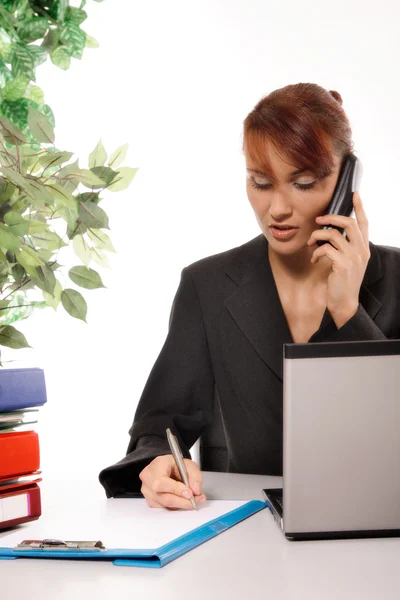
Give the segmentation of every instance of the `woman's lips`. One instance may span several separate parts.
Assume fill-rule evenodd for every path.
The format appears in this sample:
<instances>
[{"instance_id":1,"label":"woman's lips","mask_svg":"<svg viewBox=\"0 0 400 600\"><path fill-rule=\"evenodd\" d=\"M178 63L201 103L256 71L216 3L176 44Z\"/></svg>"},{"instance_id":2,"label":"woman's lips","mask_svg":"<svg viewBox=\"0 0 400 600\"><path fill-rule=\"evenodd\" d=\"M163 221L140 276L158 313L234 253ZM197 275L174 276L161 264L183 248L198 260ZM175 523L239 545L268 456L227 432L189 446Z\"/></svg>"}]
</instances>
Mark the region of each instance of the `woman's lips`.
<instances>
[{"instance_id":1,"label":"woman's lips","mask_svg":"<svg viewBox=\"0 0 400 600\"><path fill-rule=\"evenodd\" d=\"M298 228L282 229L277 228L272 226L270 230L273 236L277 239L288 239L294 236L295 234L298 230Z\"/></svg>"}]
</instances>

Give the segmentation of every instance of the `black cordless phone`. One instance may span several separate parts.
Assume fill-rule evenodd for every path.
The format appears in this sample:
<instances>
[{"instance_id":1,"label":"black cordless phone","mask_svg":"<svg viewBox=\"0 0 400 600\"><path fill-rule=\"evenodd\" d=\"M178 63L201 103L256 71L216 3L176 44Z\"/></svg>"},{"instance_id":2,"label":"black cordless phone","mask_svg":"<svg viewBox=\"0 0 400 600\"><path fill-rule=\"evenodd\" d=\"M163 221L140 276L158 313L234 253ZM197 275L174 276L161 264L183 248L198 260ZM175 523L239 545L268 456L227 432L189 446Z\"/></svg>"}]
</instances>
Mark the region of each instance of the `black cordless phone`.
<instances>
[{"instance_id":1,"label":"black cordless phone","mask_svg":"<svg viewBox=\"0 0 400 600\"><path fill-rule=\"evenodd\" d=\"M326 214L335 214L342 215L347 217L351 215L353 210L353 205L352 200L353 192L358 191L362 173L362 165L358 158L350 153L343 161L336 186L333 193L331 201L325 213ZM335 227L330 225L326 225L321 229L329 229L334 227L343 235L343 229L339 227ZM317 240L317 245L320 246L327 242L327 240Z\"/></svg>"}]
</instances>

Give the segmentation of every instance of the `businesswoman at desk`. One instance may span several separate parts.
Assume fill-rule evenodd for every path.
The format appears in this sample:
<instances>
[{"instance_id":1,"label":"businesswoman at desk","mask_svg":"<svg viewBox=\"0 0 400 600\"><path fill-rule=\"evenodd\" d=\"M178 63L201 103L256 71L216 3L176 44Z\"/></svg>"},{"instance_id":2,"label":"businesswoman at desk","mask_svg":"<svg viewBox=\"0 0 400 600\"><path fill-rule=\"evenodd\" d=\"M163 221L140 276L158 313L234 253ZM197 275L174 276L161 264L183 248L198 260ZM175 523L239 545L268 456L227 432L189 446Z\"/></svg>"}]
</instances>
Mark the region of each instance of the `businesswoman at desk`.
<instances>
[{"instance_id":1,"label":"businesswoman at desk","mask_svg":"<svg viewBox=\"0 0 400 600\"><path fill-rule=\"evenodd\" d=\"M184 268L172 308L168 335L143 391L130 432L131 437L126 456L119 462L99 473L108 497L141 490L150 507L193 508L189 499L193 494L197 504L203 501L200 467L190 459L189 449L200 438L201 469L207 470L276 475L282 475L282 344L289 342L297 343L354 340L376 340L400 337L400 249L369 243L367 218L359 194L351 195L355 215L326 214L345 160L354 160L351 129L338 92L326 90L315 84L299 83L273 91L259 102L244 121L243 150L246 159L247 195L262 232L259 236L236 248L202 259ZM166 438L167 427L177 436L186 460L190 488L180 481Z\"/></svg>"}]
</instances>

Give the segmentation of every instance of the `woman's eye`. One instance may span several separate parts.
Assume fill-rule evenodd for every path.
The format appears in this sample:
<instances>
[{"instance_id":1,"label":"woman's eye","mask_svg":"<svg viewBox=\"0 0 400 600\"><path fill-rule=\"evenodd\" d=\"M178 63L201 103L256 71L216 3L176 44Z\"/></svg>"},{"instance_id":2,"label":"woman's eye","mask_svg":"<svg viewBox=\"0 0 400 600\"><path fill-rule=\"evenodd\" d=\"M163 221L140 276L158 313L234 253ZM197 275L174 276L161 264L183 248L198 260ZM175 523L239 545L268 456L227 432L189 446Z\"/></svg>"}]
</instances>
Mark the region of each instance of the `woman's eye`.
<instances>
[{"instance_id":1,"label":"woman's eye","mask_svg":"<svg viewBox=\"0 0 400 600\"><path fill-rule=\"evenodd\" d=\"M252 186L257 189L261 190L265 190L270 188L271 186L271 184L262 179L261 180L250 177L249 179Z\"/></svg>"},{"instance_id":2,"label":"woman's eye","mask_svg":"<svg viewBox=\"0 0 400 600\"><path fill-rule=\"evenodd\" d=\"M261 183L253 178L250 178L250 182L252 186L256 189L261 190L267 190L271 188L273 184L267 183ZM307 191L312 189L316 186L317 180L306 184L294 183L295 188L301 191Z\"/></svg>"},{"instance_id":3,"label":"woman's eye","mask_svg":"<svg viewBox=\"0 0 400 600\"><path fill-rule=\"evenodd\" d=\"M310 190L310 189L314 188L317 182L316 180L309 183L297 183L299 182L294 183L294 186L298 189L304 191Z\"/></svg>"}]
</instances>

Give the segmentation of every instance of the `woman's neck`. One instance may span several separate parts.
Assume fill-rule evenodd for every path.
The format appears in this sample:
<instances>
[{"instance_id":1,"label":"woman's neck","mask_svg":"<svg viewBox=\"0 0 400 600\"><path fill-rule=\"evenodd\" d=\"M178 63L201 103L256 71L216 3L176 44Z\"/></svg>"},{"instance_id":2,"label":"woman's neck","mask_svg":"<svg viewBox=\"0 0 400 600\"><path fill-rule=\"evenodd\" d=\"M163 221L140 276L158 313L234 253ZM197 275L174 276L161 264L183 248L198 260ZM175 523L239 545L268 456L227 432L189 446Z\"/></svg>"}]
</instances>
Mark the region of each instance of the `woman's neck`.
<instances>
[{"instance_id":1,"label":"woman's neck","mask_svg":"<svg viewBox=\"0 0 400 600\"><path fill-rule=\"evenodd\" d=\"M295 254L287 255L281 254L275 251L268 244L268 255L273 275L294 285L304 285L313 287L326 283L328 277L331 271L331 261L326 257L320 258L317 263L311 263L312 255L316 247L306 247Z\"/></svg>"}]
</instances>

